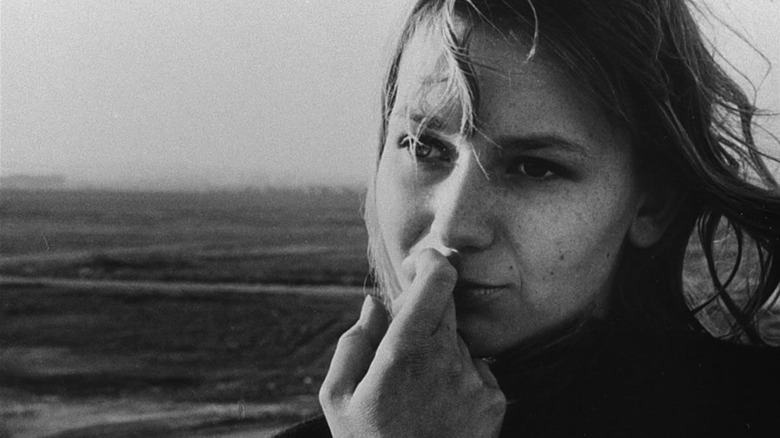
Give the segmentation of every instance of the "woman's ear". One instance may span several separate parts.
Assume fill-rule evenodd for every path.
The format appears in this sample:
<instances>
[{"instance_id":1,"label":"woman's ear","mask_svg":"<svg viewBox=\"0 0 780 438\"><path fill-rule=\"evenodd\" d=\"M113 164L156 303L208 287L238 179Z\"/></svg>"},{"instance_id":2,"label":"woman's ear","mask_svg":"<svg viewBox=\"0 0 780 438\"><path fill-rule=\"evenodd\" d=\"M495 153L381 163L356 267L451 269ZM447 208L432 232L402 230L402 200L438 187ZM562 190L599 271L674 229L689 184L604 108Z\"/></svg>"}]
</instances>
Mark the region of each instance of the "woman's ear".
<instances>
[{"instance_id":1,"label":"woman's ear","mask_svg":"<svg viewBox=\"0 0 780 438\"><path fill-rule=\"evenodd\" d=\"M662 188L649 188L644 191L635 217L630 227L628 234L631 244L638 248L647 248L657 243L670 225L681 206L681 196L666 185Z\"/></svg>"}]
</instances>

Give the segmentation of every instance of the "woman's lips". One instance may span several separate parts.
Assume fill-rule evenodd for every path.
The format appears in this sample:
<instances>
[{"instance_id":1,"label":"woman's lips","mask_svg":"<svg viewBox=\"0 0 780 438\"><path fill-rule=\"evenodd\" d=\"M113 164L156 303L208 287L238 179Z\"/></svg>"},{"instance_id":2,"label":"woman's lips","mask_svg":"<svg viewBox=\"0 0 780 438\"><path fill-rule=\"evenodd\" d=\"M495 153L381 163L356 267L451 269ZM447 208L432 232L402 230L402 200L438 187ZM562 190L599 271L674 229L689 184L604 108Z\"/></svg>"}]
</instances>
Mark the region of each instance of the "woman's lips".
<instances>
[{"instance_id":1,"label":"woman's lips","mask_svg":"<svg viewBox=\"0 0 780 438\"><path fill-rule=\"evenodd\" d=\"M476 282L465 280L459 280L456 284L453 293L456 307L464 308L465 307L477 307L485 304L493 299L503 291L508 289L508 285L495 285L486 283Z\"/></svg>"}]
</instances>

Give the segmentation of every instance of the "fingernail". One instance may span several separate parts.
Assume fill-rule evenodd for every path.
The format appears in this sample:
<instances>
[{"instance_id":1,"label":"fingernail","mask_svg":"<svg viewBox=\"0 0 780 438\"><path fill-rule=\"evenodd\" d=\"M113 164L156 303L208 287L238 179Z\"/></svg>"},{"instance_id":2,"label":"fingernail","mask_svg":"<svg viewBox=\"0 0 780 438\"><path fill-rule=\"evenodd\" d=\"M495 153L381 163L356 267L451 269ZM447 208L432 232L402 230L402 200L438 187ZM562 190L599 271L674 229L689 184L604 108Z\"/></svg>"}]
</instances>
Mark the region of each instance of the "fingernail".
<instances>
[{"instance_id":1,"label":"fingernail","mask_svg":"<svg viewBox=\"0 0 780 438\"><path fill-rule=\"evenodd\" d=\"M373 311L374 308L377 304L375 298L370 295L366 295L361 311L359 319L361 322L367 319L369 314Z\"/></svg>"},{"instance_id":2,"label":"fingernail","mask_svg":"<svg viewBox=\"0 0 780 438\"><path fill-rule=\"evenodd\" d=\"M426 251L431 250L444 257L458 272L460 268L460 254L457 249L441 246L431 246L413 252L406 257L402 262L401 267L401 274L399 278L404 280L409 284L414 283L417 273L426 269L426 259L420 255Z\"/></svg>"},{"instance_id":3,"label":"fingernail","mask_svg":"<svg viewBox=\"0 0 780 438\"><path fill-rule=\"evenodd\" d=\"M406 257L402 262L401 269L403 277L409 281L413 281L416 275L417 267L417 262L419 253L415 253Z\"/></svg>"},{"instance_id":4,"label":"fingernail","mask_svg":"<svg viewBox=\"0 0 780 438\"><path fill-rule=\"evenodd\" d=\"M448 252L443 253L449 262L456 270L460 271L460 261L461 257L458 250L454 249L447 248Z\"/></svg>"},{"instance_id":5,"label":"fingernail","mask_svg":"<svg viewBox=\"0 0 780 438\"><path fill-rule=\"evenodd\" d=\"M436 247L432 248L435 249L441 253L441 254L447 258L458 255L458 250L456 249L443 246L439 246L441 247Z\"/></svg>"}]
</instances>

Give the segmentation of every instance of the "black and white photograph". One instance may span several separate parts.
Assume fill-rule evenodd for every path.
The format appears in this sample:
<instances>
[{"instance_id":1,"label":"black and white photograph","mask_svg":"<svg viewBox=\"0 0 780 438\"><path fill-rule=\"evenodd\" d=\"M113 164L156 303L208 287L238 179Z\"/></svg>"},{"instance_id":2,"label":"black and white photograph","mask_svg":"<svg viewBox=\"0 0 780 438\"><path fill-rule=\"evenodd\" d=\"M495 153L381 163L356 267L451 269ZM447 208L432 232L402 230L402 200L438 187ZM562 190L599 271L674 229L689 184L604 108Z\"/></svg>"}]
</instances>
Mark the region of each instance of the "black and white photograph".
<instances>
[{"instance_id":1,"label":"black and white photograph","mask_svg":"<svg viewBox=\"0 0 780 438\"><path fill-rule=\"evenodd\" d=\"M0 0L0 438L191 437L249 438L390 437L780 437L780 2L776 0Z\"/></svg>"}]
</instances>

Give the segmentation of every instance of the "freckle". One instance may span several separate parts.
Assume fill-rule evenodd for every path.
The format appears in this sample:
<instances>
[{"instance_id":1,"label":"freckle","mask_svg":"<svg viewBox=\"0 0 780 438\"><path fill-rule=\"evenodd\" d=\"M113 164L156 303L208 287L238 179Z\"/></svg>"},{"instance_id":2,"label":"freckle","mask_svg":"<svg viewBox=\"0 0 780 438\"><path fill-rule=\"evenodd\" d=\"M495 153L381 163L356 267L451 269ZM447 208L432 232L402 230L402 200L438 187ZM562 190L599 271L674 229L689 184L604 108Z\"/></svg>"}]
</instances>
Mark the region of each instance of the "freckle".
<instances>
[{"instance_id":1,"label":"freckle","mask_svg":"<svg viewBox=\"0 0 780 438\"><path fill-rule=\"evenodd\" d=\"M560 261L561 259L561 261L565 259L565 254L563 253L561 253L559 259Z\"/></svg>"},{"instance_id":2,"label":"freckle","mask_svg":"<svg viewBox=\"0 0 780 438\"><path fill-rule=\"evenodd\" d=\"M512 271L514 270L512 269L514 269L512 265L509 265L509 270Z\"/></svg>"},{"instance_id":3,"label":"freckle","mask_svg":"<svg viewBox=\"0 0 780 438\"><path fill-rule=\"evenodd\" d=\"M552 276L554 276L554 271L550 271L549 275Z\"/></svg>"}]
</instances>

